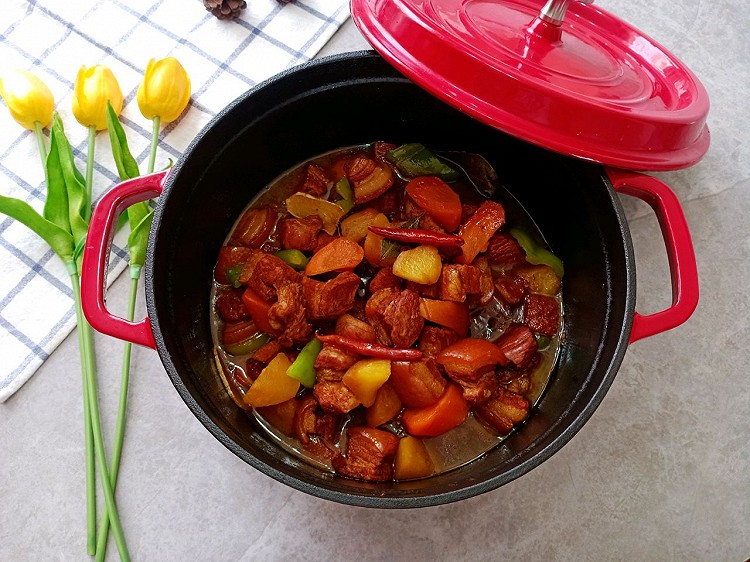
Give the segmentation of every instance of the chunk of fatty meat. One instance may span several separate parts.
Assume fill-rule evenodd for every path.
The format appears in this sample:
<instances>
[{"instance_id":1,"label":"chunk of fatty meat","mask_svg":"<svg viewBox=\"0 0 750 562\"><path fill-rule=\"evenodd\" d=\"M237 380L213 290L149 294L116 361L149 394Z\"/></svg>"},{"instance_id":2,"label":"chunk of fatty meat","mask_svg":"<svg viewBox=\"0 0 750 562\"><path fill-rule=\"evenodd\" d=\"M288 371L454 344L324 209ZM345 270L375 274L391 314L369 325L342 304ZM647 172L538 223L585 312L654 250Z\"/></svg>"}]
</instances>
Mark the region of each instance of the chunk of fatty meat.
<instances>
[{"instance_id":1,"label":"chunk of fatty meat","mask_svg":"<svg viewBox=\"0 0 750 562\"><path fill-rule=\"evenodd\" d=\"M344 371L356 363L360 359L359 355L345 351L331 345L325 344L322 348L317 357L314 364L315 369L325 369L340 370Z\"/></svg>"},{"instance_id":2,"label":"chunk of fatty meat","mask_svg":"<svg viewBox=\"0 0 750 562\"><path fill-rule=\"evenodd\" d=\"M438 355L437 360L449 377L457 381L463 381L476 384L485 373L494 371L498 364L505 365L508 361L496 345L486 340L477 338L465 338L447 347Z\"/></svg>"},{"instance_id":3,"label":"chunk of fatty meat","mask_svg":"<svg viewBox=\"0 0 750 562\"><path fill-rule=\"evenodd\" d=\"M342 382L336 382L320 381L315 384L313 391L313 395L320 405L322 409L328 412L336 414L343 414L347 413L358 406L360 402L347 386Z\"/></svg>"},{"instance_id":4,"label":"chunk of fatty meat","mask_svg":"<svg viewBox=\"0 0 750 562\"><path fill-rule=\"evenodd\" d=\"M423 359L419 361L407 362L393 361L391 368L391 374L389 381L402 403L409 408L422 408L435 403L444 392L447 382L445 378L441 375L434 360L430 359Z\"/></svg>"},{"instance_id":5,"label":"chunk of fatty meat","mask_svg":"<svg viewBox=\"0 0 750 562\"><path fill-rule=\"evenodd\" d=\"M425 326L422 332L419 340L418 347L423 353L425 357L436 358L442 350L460 339L460 337L453 329L434 326Z\"/></svg>"},{"instance_id":6,"label":"chunk of fatty meat","mask_svg":"<svg viewBox=\"0 0 750 562\"><path fill-rule=\"evenodd\" d=\"M335 327L335 333L339 335L370 343L376 343L377 339L375 332L372 326L366 322L357 318L350 314L344 314L337 319Z\"/></svg>"},{"instance_id":7,"label":"chunk of fatty meat","mask_svg":"<svg viewBox=\"0 0 750 562\"><path fill-rule=\"evenodd\" d=\"M384 319L391 327L390 337L395 346L407 348L412 346L417 340L424 326L424 320L420 314L420 299L417 294L409 290L404 290L386 307L384 314Z\"/></svg>"},{"instance_id":8,"label":"chunk of fatty meat","mask_svg":"<svg viewBox=\"0 0 750 562\"><path fill-rule=\"evenodd\" d=\"M393 170L386 163L379 163L364 155L358 155L348 162L345 168L346 175L353 186L355 197L355 203L358 205L377 198L387 191L393 185L394 179Z\"/></svg>"},{"instance_id":9,"label":"chunk of fatty meat","mask_svg":"<svg viewBox=\"0 0 750 562\"><path fill-rule=\"evenodd\" d=\"M369 427L349 427L347 431L347 437L346 456L338 454L333 457L332 462L334 469L339 473L348 477L370 481L386 481L391 479L393 474L393 462L398 448L399 438L389 432Z\"/></svg>"},{"instance_id":10,"label":"chunk of fatty meat","mask_svg":"<svg viewBox=\"0 0 750 562\"><path fill-rule=\"evenodd\" d=\"M301 283L289 283L278 288L278 301L271 306L268 315L269 322L279 344L285 347L290 347L294 345L307 343L312 338L312 329L306 320L302 286Z\"/></svg>"},{"instance_id":11,"label":"chunk of fatty meat","mask_svg":"<svg viewBox=\"0 0 750 562\"><path fill-rule=\"evenodd\" d=\"M393 269L389 266L381 269L374 275L369 284L368 288L371 294L376 292L381 289L388 288L393 288L401 291L402 284L402 280L393 273Z\"/></svg>"},{"instance_id":12,"label":"chunk of fatty meat","mask_svg":"<svg viewBox=\"0 0 750 562\"><path fill-rule=\"evenodd\" d=\"M306 305L306 312L308 320L312 321L325 320L334 320L346 313L352 308L361 280L354 272L345 272L326 282L319 281L303 276L302 284Z\"/></svg>"},{"instance_id":13,"label":"chunk of fatty meat","mask_svg":"<svg viewBox=\"0 0 750 562\"><path fill-rule=\"evenodd\" d=\"M390 335L391 326L384 320L385 312L388 307L396 298L401 293L397 289L391 288L377 290L367 301L365 307L365 313L368 321L375 331L378 341L384 345L391 345L392 341Z\"/></svg>"},{"instance_id":14,"label":"chunk of fatty meat","mask_svg":"<svg viewBox=\"0 0 750 562\"><path fill-rule=\"evenodd\" d=\"M503 233L496 233L489 241L487 251L488 260L493 264L508 267L525 262L525 252L512 235Z\"/></svg>"},{"instance_id":15,"label":"chunk of fatty meat","mask_svg":"<svg viewBox=\"0 0 750 562\"><path fill-rule=\"evenodd\" d=\"M504 389L502 387L498 389L498 394L483 404L475 406L474 410L482 420L501 433L505 434L511 431L515 425L517 425L524 421L528 415L530 407L529 401L525 398L519 395Z\"/></svg>"},{"instance_id":16,"label":"chunk of fatty meat","mask_svg":"<svg viewBox=\"0 0 750 562\"><path fill-rule=\"evenodd\" d=\"M328 190L329 179L328 178L324 168L316 164L309 164L306 170L303 181L299 191L318 197L325 195Z\"/></svg>"},{"instance_id":17,"label":"chunk of fatty meat","mask_svg":"<svg viewBox=\"0 0 750 562\"><path fill-rule=\"evenodd\" d=\"M536 339L530 329L525 325L513 325L508 328L495 343L511 364L512 363L517 369L522 369L528 365L535 355L538 349L538 344Z\"/></svg>"},{"instance_id":18,"label":"chunk of fatty meat","mask_svg":"<svg viewBox=\"0 0 750 562\"><path fill-rule=\"evenodd\" d=\"M560 318L560 306L556 299L552 297L542 295L532 294L526 297L523 313L523 318L524 322L533 332L552 337L557 334L559 328Z\"/></svg>"},{"instance_id":19,"label":"chunk of fatty meat","mask_svg":"<svg viewBox=\"0 0 750 562\"><path fill-rule=\"evenodd\" d=\"M247 263L243 269L239 279L241 283L245 284L266 301L272 301L276 298L278 287L292 283L299 282L302 275L278 257L268 254L258 253L261 255Z\"/></svg>"},{"instance_id":20,"label":"chunk of fatty meat","mask_svg":"<svg viewBox=\"0 0 750 562\"><path fill-rule=\"evenodd\" d=\"M506 275L499 278L495 281L495 290L502 302L509 306L515 306L522 302L528 293L526 282L522 279L513 275Z\"/></svg>"},{"instance_id":21,"label":"chunk of fatty meat","mask_svg":"<svg viewBox=\"0 0 750 562\"><path fill-rule=\"evenodd\" d=\"M318 413L318 404L313 396L308 395L300 400L292 422L292 430L293 434L304 448L312 453L328 459L332 458L334 451L326 445L332 441L335 425L330 414Z\"/></svg>"},{"instance_id":22,"label":"chunk of fatty meat","mask_svg":"<svg viewBox=\"0 0 750 562\"><path fill-rule=\"evenodd\" d=\"M453 379L458 383L462 390L464 400L469 404L473 406L487 402L493 395L497 391L499 386L498 379L494 370L482 374L476 381L472 381Z\"/></svg>"},{"instance_id":23,"label":"chunk of fatty meat","mask_svg":"<svg viewBox=\"0 0 750 562\"><path fill-rule=\"evenodd\" d=\"M269 363L282 349L282 347L277 340L271 340L253 353L252 359L264 364Z\"/></svg>"},{"instance_id":24,"label":"chunk of fatty meat","mask_svg":"<svg viewBox=\"0 0 750 562\"><path fill-rule=\"evenodd\" d=\"M281 244L283 249L294 249L302 251L310 251L315 249L318 242L318 235L323 226L322 220L316 215L312 215L304 218L298 218L292 217L281 220L278 225L278 231Z\"/></svg>"},{"instance_id":25,"label":"chunk of fatty meat","mask_svg":"<svg viewBox=\"0 0 750 562\"><path fill-rule=\"evenodd\" d=\"M481 290L480 282L482 274L479 268L472 265L454 264L445 264L442 268L440 280L440 298L444 300L460 302L464 302L469 294L479 294Z\"/></svg>"},{"instance_id":26,"label":"chunk of fatty meat","mask_svg":"<svg viewBox=\"0 0 750 562\"><path fill-rule=\"evenodd\" d=\"M233 289L222 293L216 298L215 307L217 312L222 320L226 322L236 322L244 320L248 320L252 317L242 301L242 289Z\"/></svg>"}]
</instances>

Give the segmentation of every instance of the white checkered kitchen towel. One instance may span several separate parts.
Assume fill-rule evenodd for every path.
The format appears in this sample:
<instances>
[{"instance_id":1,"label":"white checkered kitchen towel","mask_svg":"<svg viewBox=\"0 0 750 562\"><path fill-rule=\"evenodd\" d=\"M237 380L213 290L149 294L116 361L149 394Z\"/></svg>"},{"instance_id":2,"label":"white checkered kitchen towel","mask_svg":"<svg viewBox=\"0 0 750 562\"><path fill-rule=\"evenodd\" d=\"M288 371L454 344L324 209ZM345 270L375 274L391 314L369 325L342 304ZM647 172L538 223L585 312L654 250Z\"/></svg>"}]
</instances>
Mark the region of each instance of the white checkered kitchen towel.
<instances>
[{"instance_id":1,"label":"white checkered kitchen towel","mask_svg":"<svg viewBox=\"0 0 750 562\"><path fill-rule=\"evenodd\" d=\"M136 92L149 59L175 56L191 77L192 97L188 109L179 120L163 128L156 168L180 156L196 133L223 107L257 83L289 67L311 59L349 16L347 0L296 0L286 5L274 0L249 0L239 20L218 20L205 10L201 0L3 0L0 10L0 75L13 68L31 69L51 88L80 169L85 169L87 131L72 117L71 94L78 67L102 63L113 69L126 98L121 118L132 152L145 172L151 125L137 110ZM75 326L72 292L64 265L44 243L20 224L0 214L0 403L15 393ZM41 211L46 189L34 135L14 122L4 104L0 102L0 194L20 198ZM97 198L118 181L106 131L98 133L93 197ZM127 260L125 237L116 238L110 265L112 279L125 268Z\"/></svg>"}]
</instances>

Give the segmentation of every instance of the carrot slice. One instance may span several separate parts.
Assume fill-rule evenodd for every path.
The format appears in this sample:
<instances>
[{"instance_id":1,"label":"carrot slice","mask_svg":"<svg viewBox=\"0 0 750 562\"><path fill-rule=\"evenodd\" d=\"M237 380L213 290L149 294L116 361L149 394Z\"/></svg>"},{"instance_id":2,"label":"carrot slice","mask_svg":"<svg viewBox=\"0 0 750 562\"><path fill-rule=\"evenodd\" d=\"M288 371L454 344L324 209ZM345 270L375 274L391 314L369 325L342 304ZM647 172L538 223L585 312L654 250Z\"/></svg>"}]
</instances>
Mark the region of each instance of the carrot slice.
<instances>
[{"instance_id":1,"label":"carrot slice","mask_svg":"<svg viewBox=\"0 0 750 562\"><path fill-rule=\"evenodd\" d=\"M440 178L432 176L422 176L411 180L407 185L405 190L418 206L428 213L438 224L450 232L456 230L460 224L462 212L462 208L459 196Z\"/></svg>"},{"instance_id":2,"label":"carrot slice","mask_svg":"<svg viewBox=\"0 0 750 562\"><path fill-rule=\"evenodd\" d=\"M364 257L364 251L362 247L352 240L345 238L336 238L315 253L310 259L305 269L305 275L309 276L313 276L334 271L343 271L352 270L361 262Z\"/></svg>"},{"instance_id":3,"label":"carrot slice","mask_svg":"<svg viewBox=\"0 0 750 562\"><path fill-rule=\"evenodd\" d=\"M403 416L403 422L409 434L419 437L432 437L440 435L458 426L465 420L469 410L469 406L464 399L461 388L454 383L448 383L445 391L435 404L420 409L405 409Z\"/></svg>"},{"instance_id":4,"label":"carrot slice","mask_svg":"<svg viewBox=\"0 0 750 562\"><path fill-rule=\"evenodd\" d=\"M470 317L467 303L420 298L420 315L427 320L448 328L452 329L460 336L465 337L469 331Z\"/></svg>"},{"instance_id":5,"label":"carrot slice","mask_svg":"<svg viewBox=\"0 0 750 562\"><path fill-rule=\"evenodd\" d=\"M463 238L465 243L461 248L463 253L455 259L457 263L470 264L480 252L486 251L490 239L498 229L502 227L505 222L505 210L499 203L492 201L484 201L477 210L461 227L458 234Z\"/></svg>"},{"instance_id":6,"label":"carrot slice","mask_svg":"<svg viewBox=\"0 0 750 562\"><path fill-rule=\"evenodd\" d=\"M260 331L267 334L273 333L268 316L272 304L266 301L252 289L247 288L242 295L242 300L251 316L255 324Z\"/></svg>"}]
</instances>

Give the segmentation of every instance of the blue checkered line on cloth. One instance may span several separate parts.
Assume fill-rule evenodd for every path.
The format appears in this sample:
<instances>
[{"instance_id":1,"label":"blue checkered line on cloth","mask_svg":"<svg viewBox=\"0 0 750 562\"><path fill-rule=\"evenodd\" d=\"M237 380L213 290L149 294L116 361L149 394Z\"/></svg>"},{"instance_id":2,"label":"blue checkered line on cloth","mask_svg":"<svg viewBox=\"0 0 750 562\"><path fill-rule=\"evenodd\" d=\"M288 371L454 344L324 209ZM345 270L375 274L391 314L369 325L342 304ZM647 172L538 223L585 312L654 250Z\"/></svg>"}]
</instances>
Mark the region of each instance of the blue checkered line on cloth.
<instances>
[{"instance_id":1,"label":"blue checkered line on cloth","mask_svg":"<svg viewBox=\"0 0 750 562\"><path fill-rule=\"evenodd\" d=\"M152 126L137 110L136 92L149 58L177 57L190 75L193 91L189 108L179 120L162 128L157 169L180 157L192 138L223 107L257 83L289 67L310 60L349 16L347 0L299 0L283 5L274 0L250 0L238 21L218 20L205 10L200 0L3 0L0 12L0 75L14 68L30 69L51 88L80 169L85 169L87 131L74 120L71 109L73 83L80 65L106 64L115 72L126 101L121 118L132 152L145 172ZM35 371L75 326L72 292L64 265L47 246L20 224L0 214L0 403L13 394ZM0 103L0 194L23 199L41 212L46 192L43 172L34 134L15 123L4 105ZM118 181L106 131L98 133L93 187L95 200ZM115 238L109 276L111 281L127 266L126 233L122 232Z\"/></svg>"}]
</instances>

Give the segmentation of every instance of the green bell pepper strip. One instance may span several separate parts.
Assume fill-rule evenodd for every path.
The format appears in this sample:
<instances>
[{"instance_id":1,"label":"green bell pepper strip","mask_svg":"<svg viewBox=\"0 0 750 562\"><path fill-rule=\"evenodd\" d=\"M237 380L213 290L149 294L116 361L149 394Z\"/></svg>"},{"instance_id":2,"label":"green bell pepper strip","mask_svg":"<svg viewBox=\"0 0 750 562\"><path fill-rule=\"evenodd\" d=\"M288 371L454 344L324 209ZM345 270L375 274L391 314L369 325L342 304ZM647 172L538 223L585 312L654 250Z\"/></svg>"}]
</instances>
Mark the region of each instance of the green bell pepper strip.
<instances>
[{"instance_id":1,"label":"green bell pepper strip","mask_svg":"<svg viewBox=\"0 0 750 562\"><path fill-rule=\"evenodd\" d=\"M258 333L245 340L238 343L224 346L225 351L233 355L247 355L256 351L271 340L270 336L264 333Z\"/></svg>"},{"instance_id":2,"label":"green bell pepper strip","mask_svg":"<svg viewBox=\"0 0 750 562\"><path fill-rule=\"evenodd\" d=\"M564 274L564 269L563 262L557 257L549 251L537 245L527 233L519 229L510 229L510 234L515 238L526 254L526 261L534 265L538 265L542 264L551 267L561 279Z\"/></svg>"},{"instance_id":3,"label":"green bell pepper strip","mask_svg":"<svg viewBox=\"0 0 750 562\"><path fill-rule=\"evenodd\" d=\"M401 146L388 152L385 157L397 167L401 173L410 178L421 176L436 176L446 181L453 181L459 178L459 172L446 164L440 160L425 147L418 143L409 143Z\"/></svg>"},{"instance_id":4,"label":"green bell pepper strip","mask_svg":"<svg viewBox=\"0 0 750 562\"><path fill-rule=\"evenodd\" d=\"M344 210L344 214L348 213L355 205L354 197L354 193L349 181L346 177L343 177L337 181L335 185L335 190L343 199L334 202L336 204Z\"/></svg>"},{"instance_id":5,"label":"green bell pepper strip","mask_svg":"<svg viewBox=\"0 0 750 562\"><path fill-rule=\"evenodd\" d=\"M304 387L311 388L315 385L316 379L316 372L314 366L317 357L323 347L323 343L315 337L304 346L300 353L295 360L287 370L287 375L299 381Z\"/></svg>"},{"instance_id":6,"label":"green bell pepper strip","mask_svg":"<svg viewBox=\"0 0 750 562\"><path fill-rule=\"evenodd\" d=\"M294 249L287 250L279 250L273 254L278 257L293 268L299 271L304 270L309 260L301 251ZM229 278L229 271L228 276Z\"/></svg>"},{"instance_id":7,"label":"green bell pepper strip","mask_svg":"<svg viewBox=\"0 0 750 562\"><path fill-rule=\"evenodd\" d=\"M235 288L240 288L241 284L239 280L240 275L244 267L244 264L240 264L227 269L226 274L228 282Z\"/></svg>"}]
</instances>

